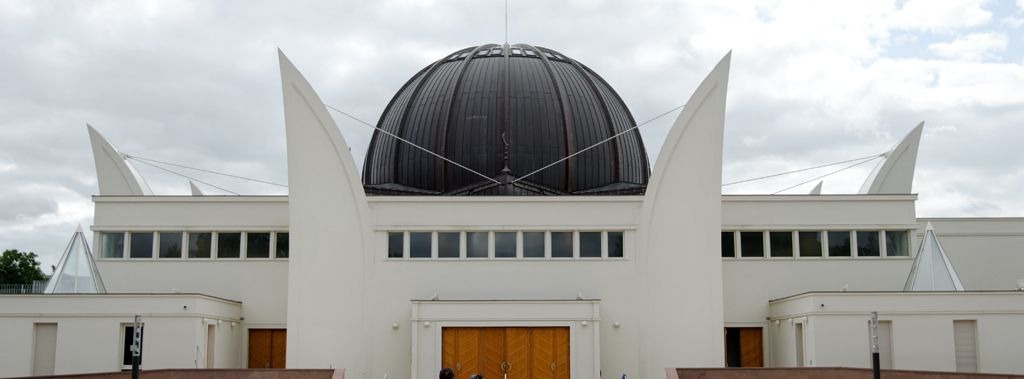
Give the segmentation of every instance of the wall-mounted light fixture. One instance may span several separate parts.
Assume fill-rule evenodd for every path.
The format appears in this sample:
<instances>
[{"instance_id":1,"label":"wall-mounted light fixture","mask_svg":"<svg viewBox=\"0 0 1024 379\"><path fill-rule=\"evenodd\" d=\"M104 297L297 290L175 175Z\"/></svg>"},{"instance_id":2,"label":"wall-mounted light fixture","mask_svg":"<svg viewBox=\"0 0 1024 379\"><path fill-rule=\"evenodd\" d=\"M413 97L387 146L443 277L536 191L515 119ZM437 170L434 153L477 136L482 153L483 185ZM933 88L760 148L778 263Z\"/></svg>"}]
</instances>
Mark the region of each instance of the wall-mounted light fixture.
<instances>
[{"instance_id":1,"label":"wall-mounted light fixture","mask_svg":"<svg viewBox=\"0 0 1024 379\"><path fill-rule=\"evenodd\" d=\"M423 323L423 327L428 328L426 327L430 327L430 325L431 325L429 321L424 321Z\"/></svg>"},{"instance_id":2,"label":"wall-mounted light fixture","mask_svg":"<svg viewBox=\"0 0 1024 379\"><path fill-rule=\"evenodd\" d=\"M398 323L394 323L391 325L392 329L396 329L395 330L399 329L400 325Z\"/></svg>"},{"instance_id":3,"label":"wall-mounted light fixture","mask_svg":"<svg viewBox=\"0 0 1024 379\"><path fill-rule=\"evenodd\" d=\"M621 323L617 321L615 322L613 322L613 327L617 328L621 327Z\"/></svg>"}]
</instances>

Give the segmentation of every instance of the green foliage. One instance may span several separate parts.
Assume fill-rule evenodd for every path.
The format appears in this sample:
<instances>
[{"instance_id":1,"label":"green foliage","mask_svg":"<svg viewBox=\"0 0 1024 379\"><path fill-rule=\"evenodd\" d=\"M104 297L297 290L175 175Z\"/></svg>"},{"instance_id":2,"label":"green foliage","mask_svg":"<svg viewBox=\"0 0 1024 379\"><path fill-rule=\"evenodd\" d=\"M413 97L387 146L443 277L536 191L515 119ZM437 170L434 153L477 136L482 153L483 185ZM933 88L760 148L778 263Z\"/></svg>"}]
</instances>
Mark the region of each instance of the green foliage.
<instances>
[{"instance_id":1,"label":"green foliage","mask_svg":"<svg viewBox=\"0 0 1024 379\"><path fill-rule=\"evenodd\" d=\"M10 249L4 251L0 259L0 284L30 284L36 280L44 280L46 277L40 268L40 263L36 260L37 256L34 252L20 252L16 249Z\"/></svg>"}]
</instances>

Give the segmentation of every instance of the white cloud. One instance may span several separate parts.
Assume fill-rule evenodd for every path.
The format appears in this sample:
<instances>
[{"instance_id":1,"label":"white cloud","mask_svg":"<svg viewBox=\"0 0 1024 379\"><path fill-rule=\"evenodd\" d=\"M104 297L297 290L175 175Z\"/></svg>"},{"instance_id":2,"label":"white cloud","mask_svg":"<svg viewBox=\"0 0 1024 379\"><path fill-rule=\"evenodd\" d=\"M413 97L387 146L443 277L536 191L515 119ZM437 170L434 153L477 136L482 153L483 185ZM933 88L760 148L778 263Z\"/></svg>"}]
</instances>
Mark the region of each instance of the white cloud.
<instances>
[{"instance_id":1,"label":"white cloud","mask_svg":"<svg viewBox=\"0 0 1024 379\"><path fill-rule=\"evenodd\" d=\"M920 0L909 0L903 6L889 18L890 26L900 29L942 31L979 26L989 23L993 16L991 12L982 8L986 0L952 0L942 1Z\"/></svg>"},{"instance_id":2,"label":"white cloud","mask_svg":"<svg viewBox=\"0 0 1024 379\"><path fill-rule=\"evenodd\" d=\"M1008 40L1006 35L1001 33L974 33L959 37L950 42L934 43L928 46L928 50L938 56L956 60L977 61L993 57L997 53L1005 51L1007 46Z\"/></svg>"}]
</instances>

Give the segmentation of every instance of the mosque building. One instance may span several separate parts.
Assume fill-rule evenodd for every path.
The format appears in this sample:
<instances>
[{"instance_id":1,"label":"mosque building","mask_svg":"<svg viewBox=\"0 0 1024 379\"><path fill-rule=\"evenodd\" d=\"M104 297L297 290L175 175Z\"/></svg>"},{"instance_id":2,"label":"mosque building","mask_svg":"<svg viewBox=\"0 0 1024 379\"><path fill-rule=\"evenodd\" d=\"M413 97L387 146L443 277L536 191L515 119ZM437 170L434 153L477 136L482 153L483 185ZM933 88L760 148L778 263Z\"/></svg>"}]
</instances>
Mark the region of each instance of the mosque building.
<instances>
[{"instance_id":1,"label":"mosque building","mask_svg":"<svg viewBox=\"0 0 1024 379\"><path fill-rule=\"evenodd\" d=\"M885 154L857 194L755 195L722 195L722 150L731 55L724 55L686 101L654 162L650 162L634 117L611 85L582 63L553 49L523 44L488 44L454 51L414 74L385 106L360 170L325 104L291 61L279 53L287 145L288 196L211 196L194 187L192 196L154 195L127 157L89 126L98 182L91 249L77 232L44 294L0 295L0 333L8 343L0 344L0 377L114 371L129 367L134 314L142 316L142 368L337 368L350 378L435 378L441 368L452 368L460 379L478 373L487 378L662 378L681 367L871 367L870 313L878 312L878 344L882 368L1024 374L1024 230L1024 218L918 218L912 185L923 122Z\"/></svg>"}]
</instances>

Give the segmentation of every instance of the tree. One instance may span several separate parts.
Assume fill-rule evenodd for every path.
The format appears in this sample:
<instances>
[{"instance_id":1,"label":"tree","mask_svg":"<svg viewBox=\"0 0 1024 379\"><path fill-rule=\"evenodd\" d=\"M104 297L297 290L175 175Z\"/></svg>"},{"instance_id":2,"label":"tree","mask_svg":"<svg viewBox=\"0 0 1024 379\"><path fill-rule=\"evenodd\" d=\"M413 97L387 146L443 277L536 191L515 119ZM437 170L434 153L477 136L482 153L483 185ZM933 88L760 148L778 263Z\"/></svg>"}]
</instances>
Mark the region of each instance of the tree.
<instances>
[{"instance_id":1,"label":"tree","mask_svg":"<svg viewBox=\"0 0 1024 379\"><path fill-rule=\"evenodd\" d=\"M40 262L36 261L37 255L32 252L21 252L16 249L10 249L4 251L0 259L0 284L30 284L36 280L44 280L46 277L40 268Z\"/></svg>"}]
</instances>

